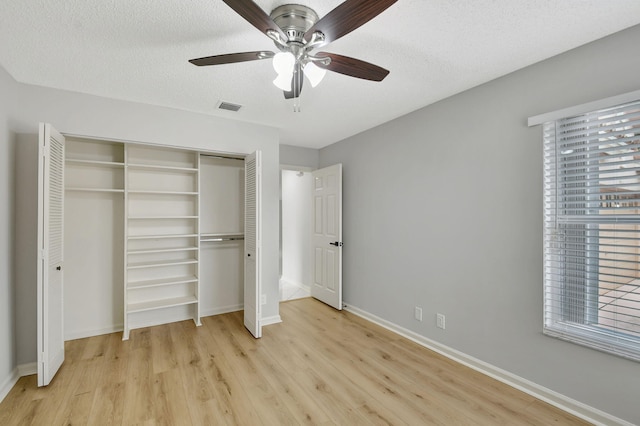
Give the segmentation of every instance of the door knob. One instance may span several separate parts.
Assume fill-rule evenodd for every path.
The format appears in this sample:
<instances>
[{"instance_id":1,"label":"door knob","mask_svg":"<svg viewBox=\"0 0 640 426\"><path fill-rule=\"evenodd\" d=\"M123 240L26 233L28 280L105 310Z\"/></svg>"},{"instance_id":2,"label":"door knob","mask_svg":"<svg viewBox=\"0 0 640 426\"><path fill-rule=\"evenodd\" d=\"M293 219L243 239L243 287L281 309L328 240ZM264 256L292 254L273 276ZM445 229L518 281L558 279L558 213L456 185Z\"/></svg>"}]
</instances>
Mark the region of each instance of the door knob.
<instances>
[{"instance_id":1,"label":"door knob","mask_svg":"<svg viewBox=\"0 0 640 426\"><path fill-rule=\"evenodd\" d=\"M328 244L333 245L337 247L342 247L343 245L343 243L341 242L337 242L338 241L334 242L331 242Z\"/></svg>"},{"instance_id":2,"label":"door knob","mask_svg":"<svg viewBox=\"0 0 640 426\"><path fill-rule=\"evenodd\" d=\"M57 266L56 269L56 270L60 271L62 269L61 266Z\"/></svg>"}]
</instances>

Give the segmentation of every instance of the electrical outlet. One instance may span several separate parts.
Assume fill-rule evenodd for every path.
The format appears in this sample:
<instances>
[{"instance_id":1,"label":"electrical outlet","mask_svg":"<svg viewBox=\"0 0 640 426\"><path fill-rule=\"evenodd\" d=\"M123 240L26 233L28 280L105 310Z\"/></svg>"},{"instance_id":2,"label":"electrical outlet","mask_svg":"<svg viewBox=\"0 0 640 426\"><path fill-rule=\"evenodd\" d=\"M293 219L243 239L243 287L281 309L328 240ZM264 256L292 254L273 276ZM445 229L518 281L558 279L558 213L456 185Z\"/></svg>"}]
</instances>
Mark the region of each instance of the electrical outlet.
<instances>
[{"instance_id":1,"label":"electrical outlet","mask_svg":"<svg viewBox=\"0 0 640 426\"><path fill-rule=\"evenodd\" d=\"M418 307L415 307L414 310L414 318L419 321L422 321L422 308Z\"/></svg>"},{"instance_id":2,"label":"electrical outlet","mask_svg":"<svg viewBox=\"0 0 640 426\"><path fill-rule=\"evenodd\" d=\"M445 315L440 313L437 313L436 316L436 325L438 328L445 329Z\"/></svg>"},{"instance_id":3,"label":"electrical outlet","mask_svg":"<svg viewBox=\"0 0 640 426\"><path fill-rule=\"evenodd\" d=\"M261 297L261 304L263 305L267 303L267 299L265 294L262 294Z\"/></svg>"}]
</instances>

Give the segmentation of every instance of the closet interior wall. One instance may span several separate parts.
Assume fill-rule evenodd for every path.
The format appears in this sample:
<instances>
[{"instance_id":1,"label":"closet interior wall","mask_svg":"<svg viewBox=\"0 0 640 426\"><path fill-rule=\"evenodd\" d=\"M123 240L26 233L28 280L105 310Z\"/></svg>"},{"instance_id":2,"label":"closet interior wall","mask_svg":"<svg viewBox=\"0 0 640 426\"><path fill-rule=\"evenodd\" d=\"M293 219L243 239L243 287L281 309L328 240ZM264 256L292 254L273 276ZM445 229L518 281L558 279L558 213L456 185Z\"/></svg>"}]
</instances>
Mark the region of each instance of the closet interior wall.
<instances>
[{"instance_id":1,"label":"closet interior wall","mask_svg":"<svg viewBox=\"0 0 640 426\"><path fill-rule=\"evenodd\" d=\"M202 315L206 316L235 311L243 309L244 297L243 291L244 271L244 160L223 158L201 154L200 163L200 174L201 186L206 189L200 193L200 206L201 240L200 244L201 268L201 285Z\"/></svg>"},{"instance_id":2,"label":"closet interior wall","mask_svg":"<svg viewBox=\"0 0 640 426\"><path fill-rule=\"evenodd\" d=\"M173 149L157 146L67 137L65 171L64 247L65 253L64 316L65 340L85 337L145 326L193 318L198 325L200 317L242 309L243 305L244 160L209 157L193 150Z\"/></svg>"}]
</instances>

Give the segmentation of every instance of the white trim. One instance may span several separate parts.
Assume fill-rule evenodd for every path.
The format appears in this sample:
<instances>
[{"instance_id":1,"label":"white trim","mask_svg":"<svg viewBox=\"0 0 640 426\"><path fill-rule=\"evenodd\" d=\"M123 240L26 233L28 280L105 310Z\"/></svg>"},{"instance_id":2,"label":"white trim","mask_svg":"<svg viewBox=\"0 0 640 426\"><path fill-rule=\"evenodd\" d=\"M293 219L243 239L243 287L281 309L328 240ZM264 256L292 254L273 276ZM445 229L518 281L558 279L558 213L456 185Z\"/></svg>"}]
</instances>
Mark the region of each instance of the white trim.
<instances>
[{"instance_id":1,"label":"white trim","mask_svg":"<svg viewBox=\"0 0 640 426\"><path fill-rule=\"evenodd\" d=\"M291 280L281 276L279 283L282 286L286 286L293 287L293 286L301 288L306 290L310 290L310 285L305 284L299 281L297 281Z\"/></svg>"},{"instance_id":2,"label":"white trim","mask_svg":"<svg viewBox=\"0 0 640 426\"><path fill-rule=\"evenodd\" d=\"M87 139L107 143L117 143L143 145L149 147L163 148L181 150L188 150L200 154L211 154L217 156L241 160L245 158L249 153L225 151L207 150L200 147L192 146L182 146L152 142L148 142L132 139L122 139L105 136L87 135L72 133L60 132L65 138L80 139Z\"/></svg>"},{"instance_id":3,"label":"white trim","mask_svg":"<svg viewBox=\"0 0 640 426\"><path fill-rule=\"evenodd\" d=\"M8 376L3 382L0 386L0 401L1 403L15 385L20 377L18 372L18 368L15 368Z\"/></svg>"},{"instance_id":4,"label":"white trim","mask_svg":"<svg viewBox=\"0 0 640 426\"><path fill-rule=\"evenodd\" d=\"M120 332L124 331L123 324L118 324L110 327L90 330L83 330L65 334L65 341L73 340ZM236 304L227 306L210 308L201 312L201 317L211 316L229 313L239 311L243 309L243 304ZM149 325L136 325L136 329L149 326L160 325L150 320ZM190 317L185 317L184 321L192 318ZM36 367L36 362L32 364Z\"/></svg>"},{"instance_id":5,"label":"white trim","mask_svg":"<svg viewBox=\"0 0 640 426\"><path fill-rule=\"evenodd\" d=\"M26 376L37 374L37 365L36 361L31 363L23 364L17 366L9 375L0 386L0 402L2 402L13 388L21 377Z\"/></svg>"},{"instance_id":6,"label":"white trim","mask_svg":"<svg viewBox=\"0 0 640 426\"><path fill-rule=\"evenodd\" d=\"M33 363L21 364L17 366L17 370L19 377L29 376L30 375L37 374L37 363L35 362L31 362Z\"/></svg>"},{"instance_id":7,"label":"white trim","mask_svg":"<svg viewBox=\"0 0 640 426\"><path fill-rule=\"evenodd\" d=\"M547 122L554 121L561 118L572 117L589 112L598 110L635 101L640 100L640 90L635 91L606 98L554 111L533 116L528 118L528 127L539 125Z\"/></svg>"},{"instance_id":8,"label":"white trim","mask_svg":"<svg viewBox=\"0 0 640 426\"><path fill-rule=\"evenodd\" d=\"M220 307L215 307L204 310L201 311L201 316L204 317L212 316L229 313L238 311L243 310L244 304L235 304L237 305L232 305Z\"/></svg>"},{"instance_id":9,"label":"white trim","mask_svg":"<svg viewBox=\"0 0 640 426\"><path fill-rule=\"evenodd\" d=\"M262 326L266 326L275 324L283 322L279 314L274 316L263 318L261 320L261 324Z\"/></svg>"},{"instance_id":10,"label":"white trim","mask_svg":"<svg viewBox=\"0 0 640 426\"><path fill-rule=\"evenodd\" d=\"M565 411L596 425L609 426L617 425L622 426L634 426L633 424L549 389L523 378L442 344L376 316L352 305L344 304L345 310L383 327L416 343L499 381L526 393Z\"/></svg>"},{"instance_id":11,"label":"white trim","mask_svg":"<svg viewBox=\"0 0 640 426\"><path fill-rule=\"evenodd\" d=\"M86 330L82 330L73 332L65 333L64 340L67 341L74 340L96 336L114 333L123 331L123 324L117 324L112 326L98 329Z\"/></svg>"}]
</instances>

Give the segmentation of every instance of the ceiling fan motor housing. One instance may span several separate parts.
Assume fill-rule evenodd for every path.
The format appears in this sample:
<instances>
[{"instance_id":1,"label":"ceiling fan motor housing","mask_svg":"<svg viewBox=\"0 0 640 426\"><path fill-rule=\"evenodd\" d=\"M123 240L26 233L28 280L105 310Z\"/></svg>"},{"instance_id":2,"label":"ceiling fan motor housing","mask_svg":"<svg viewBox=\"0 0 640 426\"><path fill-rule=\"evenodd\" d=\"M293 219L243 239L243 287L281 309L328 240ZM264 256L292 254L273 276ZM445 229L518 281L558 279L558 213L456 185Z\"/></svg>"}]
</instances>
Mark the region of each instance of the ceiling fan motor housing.
<instances>
[{"instance_id":1,"label":"ceiling fan motor housing","mask_svg":"<svg viewBox=\"0 0 640 426\"><path fill-rule=\"evenodd\" d=\"M313 9L302 5L294 4L288 4L277 7L271 12L270 17L278 27L280 27L287 36L289 42L304 44L304 34L318 21L319 17Z\"/></svg>"}]
</instances>

